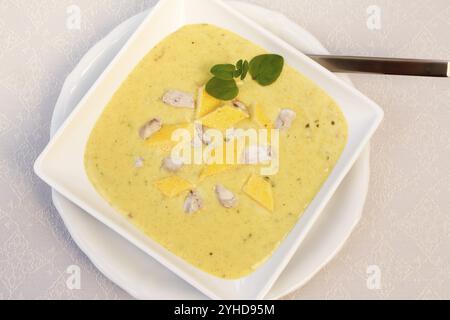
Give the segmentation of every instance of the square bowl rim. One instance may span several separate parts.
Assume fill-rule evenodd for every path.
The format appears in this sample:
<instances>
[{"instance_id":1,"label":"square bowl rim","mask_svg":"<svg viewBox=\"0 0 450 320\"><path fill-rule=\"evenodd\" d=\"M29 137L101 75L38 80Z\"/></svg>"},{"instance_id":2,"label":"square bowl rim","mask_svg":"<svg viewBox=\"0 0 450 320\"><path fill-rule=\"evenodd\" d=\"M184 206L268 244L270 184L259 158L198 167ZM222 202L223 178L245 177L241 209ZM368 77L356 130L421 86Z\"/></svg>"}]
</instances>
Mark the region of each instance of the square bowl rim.
<instances>
[{"instance_id":1,"label":"square bowl rim","mask_svg":"<svg viewBox=\"0 0 450 320\"><path fill-rule=\"evenodd\" d=\"M147 20L151 19L152 15L158 13L157 9L161 4L173 0L161 0L119 52L113 60L79 103L42 152L34 163L34 170L39 177L52 187L86 211L124 237L129 241L152 256L166 267L192 285L207 295L215 299L221 299L222 297L196 281L189 275L167 261L152 249L147 247L145 248L130 239L119 226L114 225L100 212L92 212L97 210L95 210L74 195L55 179L45 172L43 163L56 141L60 139L68 126L76 115L85 105L85 101L86 97L93 93L99 83L117 61L119 56L125 51L128 50L134 36L139 33ZM278 37L235 10L228 5L218 0L208 0L216 5L220 5L227 9L228 13L236 16L244 23L249 25L259 33L263 34L278 46L282 46L285 50L289 50L302 59L304 63L309 63L317 69L317 72L324 73L334 81L338 81L342 85L346 87L354 94L365 100L372 108L373 114L372 127L368 129L366 138L361 140L361 150L353 155L354 160L351 160L347 170L344 169L341 173L341 177L336 185L336 189L340 183L380 123L383 117L383 113L382 109L368 98L352 87L293 47L288 43ZM269 280L266 286L262 288L255 298L262 298L273 284L289 261L293 254L298 248L301 241L297 244L293 245L284 262L280 262L279 270L273 273L277 274L271 284ZM329 199L321 200L324 207ZM319 212L315 214L316 218L320 215L320 208ZM312 226L314 222L314 218L309 225ZM181 3L185 0L176 0ZM299 224L300 218L295 225ZM181 25L185 25L184 21ZM330 198L333 191L329 195Z\"/></svg>"}]
</instances>

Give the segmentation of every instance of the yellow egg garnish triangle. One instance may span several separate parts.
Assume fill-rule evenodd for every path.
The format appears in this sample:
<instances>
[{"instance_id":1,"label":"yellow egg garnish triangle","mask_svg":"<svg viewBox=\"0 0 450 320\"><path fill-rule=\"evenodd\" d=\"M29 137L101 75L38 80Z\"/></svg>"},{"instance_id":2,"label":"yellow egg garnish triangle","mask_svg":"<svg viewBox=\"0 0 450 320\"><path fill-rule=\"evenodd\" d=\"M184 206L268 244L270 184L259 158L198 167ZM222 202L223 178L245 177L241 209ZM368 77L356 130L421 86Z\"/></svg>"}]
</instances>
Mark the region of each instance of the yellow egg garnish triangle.
<instances>
[{"instance_id":1,"label":"yellow egg garnish triangle","mask_svg":"<svg viewBox=\"0 0 450 320\"><path fill-rule=\"evenodd\" d=\"M267 116L264 112L262 107L260 103L255 103L252 108L252 120L257 123L261 127L269 130L273 128L273 123Z\"/></svg>"},{"instance_id":2,"label":"yellow egg garnish triangle","mask_svg":"<svg viewBox=\"0 0 450 320\"><path fill-rule=\"evenodd\" d=\"M272 187L271 183L262 177L257 175L253 174L249 179L243 188L243 191L251 198L257 202L262 206L272 212L273 212L274 208L274 201L273 196Z\"/></svg>"},{"instance_id":3,"label":"yellow egg garnish triangle","mask_svg":"<svg viewBox=\"0 0 450 320\"><path fill-rule=\"evenodd\" d=\"M239 122L249 117L249 115L240 109L235 107L231 104L227 104L219 108L203 117L199 120L202 125L206 127L221 130L225 130L232 127Z\"/></svg>"},{"instance_id":4,"label":"yellow egg garnish triangle","mask_svg":"<svg viewBox=\"0 0 450 320\"><path fill-rule=\"evenodd\" d=\"M164 195L167 197L171 198L175 197L181 193L185 191L189 190L193 188L193 185L186 180L180 177L176 176L172 176L159 180L154 183L155 187Z\"/></svg>"},{"instance_id":5,"label":"yellow egg garnish triangle","mask_svg":"<svg viewBox=\"0 0 450 320\"><path fill-rule=\"evenodd\" d=\"M191 123L184 123L180 124L173 124L163 125L161 129L146 140L146 143L150 145L159 144L176 144L176 142L172 141L172 136L175 131L179 129L190 130L192 130L193 126Z\"/></svg>"},{"instance_id":6,"label":"yellow egg garnish triangle","mask_svg":"<svg viewBox=\"0 0 450 320\"><path fill-rule=\"evenodd\" d=\"M200 118L208 114L213 111L221 105L222 101L213 97L206 92L205 87L206 86L204 86L199 89L198 93L197 104L196 119Z\"/></svg>"}]
</instances>

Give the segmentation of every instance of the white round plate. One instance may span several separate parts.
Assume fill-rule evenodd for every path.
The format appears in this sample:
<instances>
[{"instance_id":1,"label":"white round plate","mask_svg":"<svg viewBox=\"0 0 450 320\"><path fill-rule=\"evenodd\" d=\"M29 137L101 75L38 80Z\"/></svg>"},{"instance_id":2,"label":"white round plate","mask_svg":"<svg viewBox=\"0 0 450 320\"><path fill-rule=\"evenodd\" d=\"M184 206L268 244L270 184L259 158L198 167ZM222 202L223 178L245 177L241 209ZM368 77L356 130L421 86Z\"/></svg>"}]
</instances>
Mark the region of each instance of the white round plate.
<instances>
[{"instance_id":1,"label":"white round plate","mask_svg":"<svg viewBox=\"0 0 450 320\"><path fill-rule=\"evenodd\" d=\"M103 274L134 297L141 299L205 299L205 296L106 226L53 190L53 201L75 242ZM369 148L367 147L339 188L313 228L265 299L277 299L292 292L303 285L334 257L343 245L360 219L367 192L369 177ZM148 11L133 17L121 24L87 53L66 80L54 111L51 128L51 135L53 135L148 13ZM316 53L328 53L316 38L281 14L253 5L234 1L230 3L242 13L251 12L251 18L281 38L290 43L303 52Z\"/></svg>"}]
</instances>

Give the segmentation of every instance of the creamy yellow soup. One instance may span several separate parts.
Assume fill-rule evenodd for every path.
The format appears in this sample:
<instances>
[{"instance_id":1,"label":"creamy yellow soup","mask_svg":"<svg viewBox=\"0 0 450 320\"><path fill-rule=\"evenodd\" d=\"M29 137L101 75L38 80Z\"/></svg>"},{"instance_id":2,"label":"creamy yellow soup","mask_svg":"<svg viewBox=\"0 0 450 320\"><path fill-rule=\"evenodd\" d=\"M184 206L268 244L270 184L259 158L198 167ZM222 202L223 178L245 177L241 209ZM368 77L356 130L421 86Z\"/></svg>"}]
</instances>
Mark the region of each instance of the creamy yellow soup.
<instances>
[{"instance_id":1,"label":"creamy yellow soup","mask_svg":"<svg viewBox=\"0 0 450 320\"><path fill-rule=\"evenodd\" d=\"M236 279L250 274L268 258L291 230L321 187L340 157L347 140L347 123L337 104L314 83L289 66L285 66L280 77L274 84L264 87L259 85L248 76L239 86L239 100L248 106L257 105L267 118L274 123L283 107L294 110L297 116L289 129L280 132L280 164L278 174L263 178L269 182L273 198L273 210L269 210L243 191L250 177L260 175L260 167L249 165L238 166L206 177L200 177L205 165L185 165L175 174L161 168L161 162L171 153L167 145L150 144L139 136L139 130L149 119L158 118L166 125L191 123L196 118L196 109L176 108L163 103L162 98L167 90L174 89L195 94L211 78L210 69L214 64L231 63L265 53L264 49L229 31L210 25L186 25L166 38L150 51L129 76L112 98L92 131L85 153L85 166L89 179L101 195L141 231L170 251L203 271L221 278ZM190 190L186 190L175 196L166 196L157 186L157 182L174 175L190 183L203 200L203 208L199 211L188 215L183 209L184 202ZM224 185L236 195L238 202L234 208L225 208L218 200L214 189L217 184ZM258 127L250 117L234 127Z\"/></svg>"}]
</instances>

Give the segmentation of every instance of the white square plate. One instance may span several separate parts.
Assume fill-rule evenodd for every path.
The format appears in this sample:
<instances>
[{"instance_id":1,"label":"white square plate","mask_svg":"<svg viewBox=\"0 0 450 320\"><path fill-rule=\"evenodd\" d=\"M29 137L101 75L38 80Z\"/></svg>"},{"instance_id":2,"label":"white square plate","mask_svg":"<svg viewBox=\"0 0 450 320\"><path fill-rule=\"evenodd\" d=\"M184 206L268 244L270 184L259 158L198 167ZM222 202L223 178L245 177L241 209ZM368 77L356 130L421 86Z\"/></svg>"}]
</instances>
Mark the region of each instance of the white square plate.
<instances>
[{"instance_id":1,"label":"white square plate","mask_svg":"<svg viewBox=\"0 0 450 320\"><path fill-rule=\"evenodd\" d=\"M375 103L285 42L275 36L219 0L161 0L78 105L36 161L35 172L54 189L111 228L205 294L216 299L258 299L263 298L285 267L310 229L322 210L369 140L382 120L383 112ZM233 31L263 47L268 51L283 55L288 63L315 82L338 102L349 124L349 138L346 148L332 173L294 228L268 261L249 276L236 280L224 280L207 274L174 255L143 234L104 200L96 191L89 181L84 168L84 151L90 134L97 120L114 93L138 63L156 44L183 25L194 23L210 23Z\"/></svg>"}]
</instances>

